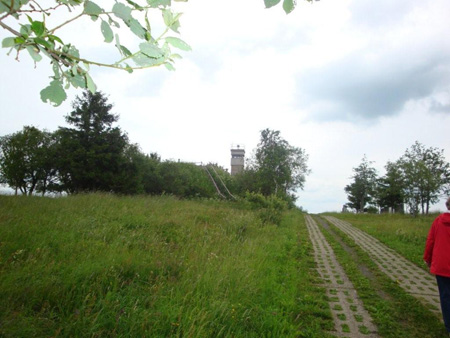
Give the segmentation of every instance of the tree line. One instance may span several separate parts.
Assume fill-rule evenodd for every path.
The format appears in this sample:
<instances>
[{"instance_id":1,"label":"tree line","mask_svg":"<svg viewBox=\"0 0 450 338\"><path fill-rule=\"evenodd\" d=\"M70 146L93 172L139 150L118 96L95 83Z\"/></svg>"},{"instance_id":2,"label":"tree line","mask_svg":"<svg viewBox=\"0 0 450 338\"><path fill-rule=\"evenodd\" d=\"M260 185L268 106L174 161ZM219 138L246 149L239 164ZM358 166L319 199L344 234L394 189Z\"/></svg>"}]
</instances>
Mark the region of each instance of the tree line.
<instances>
[{"instance_id":1,"label":"tree line","mask_svg":"<svg viewBox=\"0 0 450 338\"><path fill-rule=\"evenodd\" d=\"M170 194L184 198L199 197L213 198L217 196L216 190L204 168L195 164L167 160L163 162L157 153L144 154L138 145L131 143L126 133L114 124L120 119L116 114L111 113L112 107L104 93L85 90L72 104L73 110L64 117L70 127L60 127L53 133L30 126L25 126L21 131L0 137L0 183L6 184L16 191L26 195L56 193L74 194L92 192L106 192L122 194ZM267 196L275 196L293 207L295 200L295 190L303 188L306 176L309 172L307 165L308 156L303 149L294 147L282 138L279 131L267 129L261 131L261 140L243 172L233 176L226 170L216 164L209 164L232 193L241 196L251 193Z\"/></svg>"},{"instance_id":2,"label":"tree line","mask_svg":"<svg viewBox=\"0 0 450 338\"><path fill-rule=\"evenodd\" d=\"M353 169L352 182L345 187L349 202L345 205L344 209L350 208L358 212L370 211L375 212L405 212L405 207L408 212L414 215L419 213L428 214L431 205L439 201L440 197L450 194L450 165L445 159L443 149L426 147L417 140L398 160L385 164L386 175L380 177L370 161L364 156L359 166Z\"/></svg>"}]
</instances>

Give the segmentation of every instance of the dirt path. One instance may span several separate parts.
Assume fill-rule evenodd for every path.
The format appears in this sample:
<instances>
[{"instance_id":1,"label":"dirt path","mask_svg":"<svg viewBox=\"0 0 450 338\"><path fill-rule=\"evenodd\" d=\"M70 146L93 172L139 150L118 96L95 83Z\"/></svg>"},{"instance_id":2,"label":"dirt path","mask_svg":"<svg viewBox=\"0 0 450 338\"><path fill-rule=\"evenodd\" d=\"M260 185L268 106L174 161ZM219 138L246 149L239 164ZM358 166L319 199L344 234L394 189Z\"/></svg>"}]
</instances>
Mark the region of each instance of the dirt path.
<instances>
[{"instance_id":1,"label":"dirt path","mask_svg":"<svg viewBox=\"0 0 450 338\"><path fill-rule=\"evenodd\" d=\"M354 227L349 223L330 216L324 216L324 218L341 230L351 238L365 251L366 251L380 269L382 271L393 280L397 282L402 288L412 295L417 298L432 311L440 315L440 306L439 295L435 280L431 275L415 265L393 250L389 248L373 237L362 231Z\"/></svg>"},{"instance_id":2,"label":"dirt path","mask_svg":"<svg viewBox=\"0 0 450 338\"><path fill-rule=\"evenodd\" d=\"M336 259L335 255L331 247L319 229L316 223L311 216L305 214L306 223L314 249L315 260L318 266L318 271L325 284L327 295L330 301L330 306L335 324L336 332L330 332L334 335L353 338L360 337L378 337L376 328L369 314L364 308L353 285Z\"/></svg>"}]
</instances>

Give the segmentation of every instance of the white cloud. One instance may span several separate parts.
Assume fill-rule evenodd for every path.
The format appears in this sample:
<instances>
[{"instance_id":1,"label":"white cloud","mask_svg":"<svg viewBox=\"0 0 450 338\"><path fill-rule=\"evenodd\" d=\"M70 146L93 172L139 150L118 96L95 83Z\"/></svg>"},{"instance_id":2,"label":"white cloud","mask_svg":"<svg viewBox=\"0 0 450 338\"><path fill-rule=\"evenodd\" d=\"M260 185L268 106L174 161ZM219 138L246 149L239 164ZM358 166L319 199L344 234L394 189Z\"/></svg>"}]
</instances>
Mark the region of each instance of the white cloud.
<instances>
[{"instance_id":1,"label":"white cloud","mask_svg":"<svg viewBox=\"0 0 450 338\"><path fill-rule=\"evenodd\" d=\"M450 140L446 135L446 126L450 125L449 102L450 85L448 81L450 48L447 43L448 27L446 15L450 7L446 0L428 1L373 2L366 0L298 2L298 9L286 16L279 6L266 11L261 0L247 1L198 0L174 4L184 13L181 20L181 37L194 48L190 53L182 53L184 58L176 63L176 72L169 72L162 68L128 73L101 68L93 69L94 78L100 90L109 95L115 112L120 114L120 127L146 152L158 152L162 157L195 162L214 162L229 167L231 143L244 143L248 155L257 146L260 130L267 128L281 131L281 135L292 145L304 148L310 156L309 163L312 173L307 179L304 191L299 192L299 204L312 212L341 209L346 200L344 188L364 154L374 162L381 175L387 160L395 160L417 140L428 146L443 148L449 161ZM70 103L77 93L70 91L68 101L56 109L40 102L39 91L47 85L51 69L45 61L36 67L24 58L19 64L2 53L0 75L5 81L1 81L0 134L12 133L29 124L52 130L65 123L63 116L71 110ZM77 30L65 30L65 38L78 37L80 50L88 56L115 59L116 53L114 46L103 46L98 24L88 20ZM124 35L122 40L130 44L136 43L131 36Z\"/></svg>"}]
</instances>

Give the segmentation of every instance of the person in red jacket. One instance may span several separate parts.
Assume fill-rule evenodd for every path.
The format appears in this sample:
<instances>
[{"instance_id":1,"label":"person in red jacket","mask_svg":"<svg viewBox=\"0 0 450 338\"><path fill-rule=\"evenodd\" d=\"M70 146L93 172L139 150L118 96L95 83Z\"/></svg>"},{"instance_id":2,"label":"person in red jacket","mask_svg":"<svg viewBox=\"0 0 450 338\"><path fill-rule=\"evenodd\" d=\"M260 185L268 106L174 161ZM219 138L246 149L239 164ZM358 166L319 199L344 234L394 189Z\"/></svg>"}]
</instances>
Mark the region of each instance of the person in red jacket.
<instances>
[{"instance_id":1,"label":"person in red jacket","mask_svg":"<svg viewBox=\"0 0 450 338\"><path fill-rule=\"evenodd\" d=\"M446 202L447 211L436 218L432 224L427 237L423 259L430 269L430 273L436 275L436 278L440 296L441 308L445 326L450 336L450 196Z\"/></svg>"}]
</instances>

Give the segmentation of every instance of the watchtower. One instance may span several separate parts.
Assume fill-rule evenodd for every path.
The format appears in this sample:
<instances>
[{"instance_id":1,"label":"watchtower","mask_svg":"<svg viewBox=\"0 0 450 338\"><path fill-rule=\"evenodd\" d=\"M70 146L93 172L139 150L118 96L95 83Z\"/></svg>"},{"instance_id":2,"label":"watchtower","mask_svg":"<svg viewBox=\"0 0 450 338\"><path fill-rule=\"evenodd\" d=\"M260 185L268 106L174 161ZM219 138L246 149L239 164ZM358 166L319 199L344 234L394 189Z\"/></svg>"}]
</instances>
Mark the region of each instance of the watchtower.
<instances>
[{"instance_id":1,"label":"watchtower","mask_svg":"<svg viewBox=\"0 0 450 338\"><path fill-rule=\"evenodd\" d=\"M242 171L243 171L244 167L245 157L245 149L242 145L236 144L238 145L232 145L231 148L231 175L234 175Z\"/></svg>"}]
</instances>

